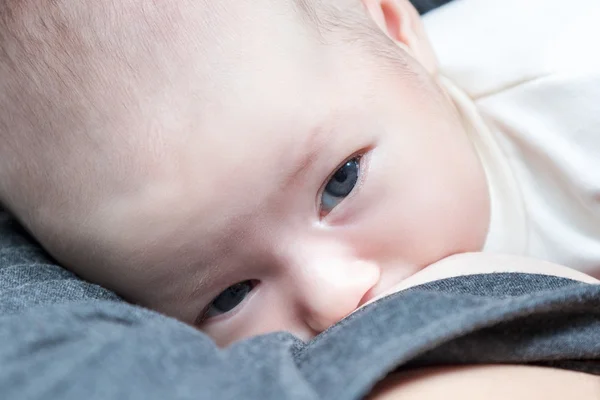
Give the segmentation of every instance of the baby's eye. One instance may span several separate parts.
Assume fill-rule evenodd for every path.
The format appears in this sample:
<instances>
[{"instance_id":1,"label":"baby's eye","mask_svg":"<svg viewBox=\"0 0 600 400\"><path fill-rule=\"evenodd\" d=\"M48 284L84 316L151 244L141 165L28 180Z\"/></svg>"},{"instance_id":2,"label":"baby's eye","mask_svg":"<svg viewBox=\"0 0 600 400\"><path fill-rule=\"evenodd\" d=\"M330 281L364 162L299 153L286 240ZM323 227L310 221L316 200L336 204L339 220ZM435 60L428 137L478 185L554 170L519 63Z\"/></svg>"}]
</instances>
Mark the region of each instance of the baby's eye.
<instances>
[{"instance_id":1,"label":"baby's eye","mask_svg":"<svg viewBox=\"0 0 600 400\"><path fill-rule=\"evenodd\" d=\"M359 177L360 169L360 156L355 156L355 157L347 161L340 167L336 171L327 183L321 196L320 212L321 212L322 217L330 212L345 198L350 194L356 185Z\"/></svg>"},{"instance_id":2,"label":"baby's eye","mask_svg":"<svg viewBox=\"0 0 600 400\"><path fill-rule=\"evenodd\" d=\"M254 288L256 286L253 281L247 280L249 281L244 281L231 286L222 292L215 298L212 301L208 306L202 318L204 320L224 314L232 310L239 305Z\"/></svg>"}]
</instances>

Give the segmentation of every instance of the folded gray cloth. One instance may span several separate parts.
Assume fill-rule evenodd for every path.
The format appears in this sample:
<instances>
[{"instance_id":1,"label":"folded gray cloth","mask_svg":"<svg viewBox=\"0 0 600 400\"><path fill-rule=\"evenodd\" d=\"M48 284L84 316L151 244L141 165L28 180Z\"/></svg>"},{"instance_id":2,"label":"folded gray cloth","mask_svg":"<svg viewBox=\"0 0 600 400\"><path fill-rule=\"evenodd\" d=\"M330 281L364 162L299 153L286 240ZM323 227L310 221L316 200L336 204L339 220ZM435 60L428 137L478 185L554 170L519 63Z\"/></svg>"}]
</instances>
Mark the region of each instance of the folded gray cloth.
<instances>
[{"instance_id":1,"label":"folded gray cloth","mask_svg":"<svg viewBox=\"0 0 600 400\"><path fill-rule=\"evenodd\" d=\"M218 349L208 337L191 327L153 312L124 303L115 295L97 286L84 282L57 266L7 215L0 213L0 394L7 399L299 399L359 399L369 392L375 383L392 370L417 366L470 363L507 363L549 365L600 374L600 286L541 275L517 274L492 274L453 278L427 284L399 293L360 310L308 343L303 343L287 333L277 333L246 340L225 349Z\"/></svg>"}]
</instances>

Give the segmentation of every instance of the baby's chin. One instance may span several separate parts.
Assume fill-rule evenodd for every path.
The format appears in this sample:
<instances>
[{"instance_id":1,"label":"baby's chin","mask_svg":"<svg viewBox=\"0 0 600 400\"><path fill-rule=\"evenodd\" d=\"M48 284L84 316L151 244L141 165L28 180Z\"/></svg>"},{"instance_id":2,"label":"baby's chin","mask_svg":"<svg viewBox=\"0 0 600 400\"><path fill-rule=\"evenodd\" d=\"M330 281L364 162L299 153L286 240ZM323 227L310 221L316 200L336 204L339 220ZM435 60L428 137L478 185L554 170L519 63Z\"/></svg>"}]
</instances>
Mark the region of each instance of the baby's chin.
<instances>
[{"instance_id":1,"label":"baby's chin","mask_svg":"<svg viewBox=\"0 0 600 400\"><path fill-rule=\"evenodd\" d=\"M503 273L519 273L538 274L559 277L579 281L590 284L600 284L598 279L573 269L541 260L519 256L478 252L476 253L465 253L453 255L429 265L403 280L387 289L382 293L366 302L356 309L353 313L365 306L384 298L413 287L440 280L461 276L480 274Z\"/></svg>"}]
</instances>

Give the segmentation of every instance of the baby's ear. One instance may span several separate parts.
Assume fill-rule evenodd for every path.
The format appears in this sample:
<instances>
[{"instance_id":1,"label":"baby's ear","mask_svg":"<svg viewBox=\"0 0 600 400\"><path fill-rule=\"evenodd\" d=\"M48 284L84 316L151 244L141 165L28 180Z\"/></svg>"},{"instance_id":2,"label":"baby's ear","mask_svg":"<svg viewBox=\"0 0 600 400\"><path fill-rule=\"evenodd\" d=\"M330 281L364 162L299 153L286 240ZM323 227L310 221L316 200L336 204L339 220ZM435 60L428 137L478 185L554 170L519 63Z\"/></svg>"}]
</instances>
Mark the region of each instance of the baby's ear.
<instances>
[{"instance_id":1,"label":"baby's ear","mask_svg":"<svg viewBox=\"0 0 600 400\"><path fill-rule=\"evenodd\" d=\"M416 10L408 0L362 0L363 3L371 17L374 21L385 34L424 66L426 70L432 74L437 73L437 61L430 43L428 39L420 16Z\"/></svg>"}]
</instances>

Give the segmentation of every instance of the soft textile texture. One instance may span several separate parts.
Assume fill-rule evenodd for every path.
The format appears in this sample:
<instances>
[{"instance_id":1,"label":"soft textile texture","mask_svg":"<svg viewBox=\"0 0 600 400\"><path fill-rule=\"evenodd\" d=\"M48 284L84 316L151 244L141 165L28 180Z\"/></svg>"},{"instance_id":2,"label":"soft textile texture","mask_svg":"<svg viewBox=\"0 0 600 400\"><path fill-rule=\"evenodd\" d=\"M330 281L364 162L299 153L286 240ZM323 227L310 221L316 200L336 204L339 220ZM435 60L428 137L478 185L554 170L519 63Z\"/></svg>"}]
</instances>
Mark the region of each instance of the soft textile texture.
<instances>
[{"instance_id":1,"label":"soft textile texture","mask_svg":"<svg viewBox=\"0 0 600 400\"><path fill-rule=\"evenodd\" d=\"M413 288L365 307L308 343L302 343L284 332L246 340L224 350L219 349L202 333L177 321L122 302L110 292L79 280L53 263L6 214L0 214L0 381L2 398L19 399L203 399L360 399L380 379L394 369L422 365L511 362L549 365L600 374L600 286L540 275L516 274L477 275L448 279Z\"/></svg>"},{"instance_id":2,"label":"soft textile texture","mask_svg":"<svg viewBox=\"0 0 600 400\"><path fill-rule=\"evenodd\" d=\"M485 251L524 255L547 260L576 269L596 277L600 276L600 118L600 54L597 50L597 40L600 35L600 2L596 0L575 0L567 2L560 0L465 0L449 4L424 16L425 27L440 61L440 71L452 83L450 91L468 123L477 128L481 137L476 145L485 167L491 193L492 211L490 232Z\"/></svg>"}]
</instances>

